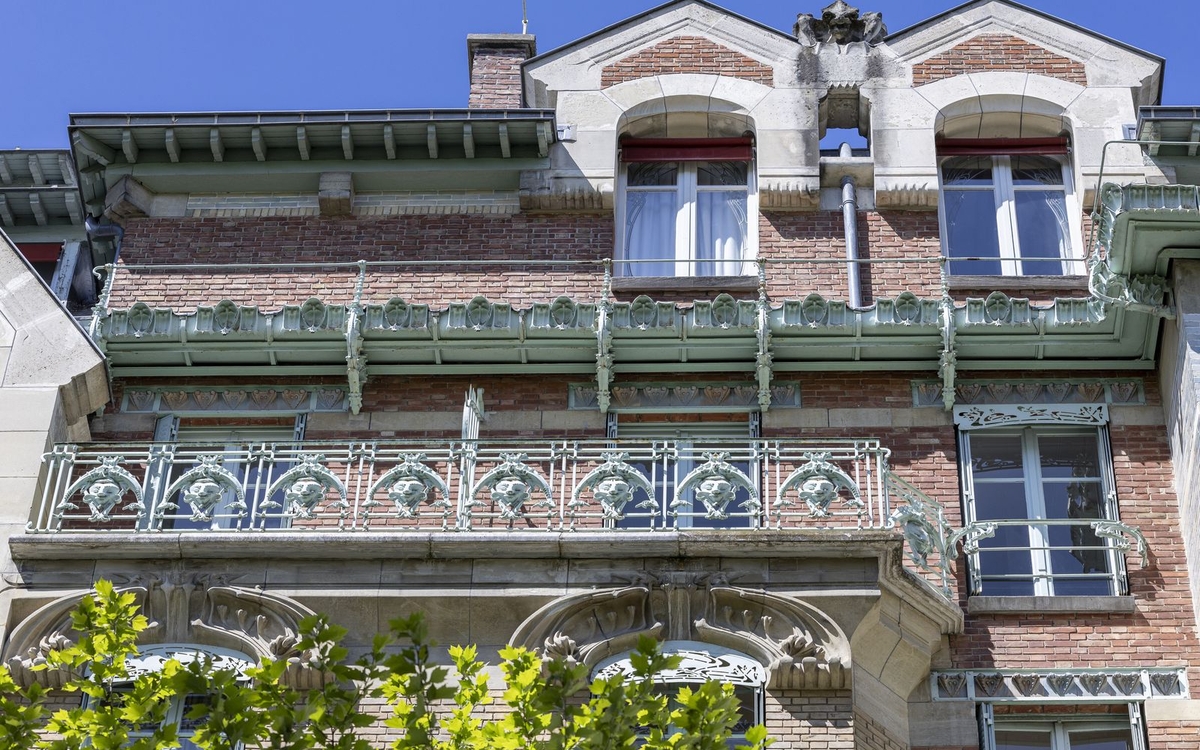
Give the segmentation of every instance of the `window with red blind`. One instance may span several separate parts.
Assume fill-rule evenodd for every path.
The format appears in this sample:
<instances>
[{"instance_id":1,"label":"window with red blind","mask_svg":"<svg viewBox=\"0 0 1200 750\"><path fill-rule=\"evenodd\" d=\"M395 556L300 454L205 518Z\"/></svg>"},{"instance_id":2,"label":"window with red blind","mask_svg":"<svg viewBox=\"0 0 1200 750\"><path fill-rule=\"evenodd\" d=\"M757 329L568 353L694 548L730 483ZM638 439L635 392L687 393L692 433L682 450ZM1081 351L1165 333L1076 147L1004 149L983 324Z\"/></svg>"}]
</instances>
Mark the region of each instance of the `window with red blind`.
<instances>
[{"instance_id":1,"label":"window with red blind","mask_svg":"<svg viewBox=\"0 0 1200 750\"><path fill-rule=\"evenodd\" d=\"M751 137L701 139L623 138L620 144L621 177L618 196L619 271L622 275L645 277L676 276L733 276L753 273L752 261L757 237L757 209Z\"/></svg>"},{"instance_id":2,"label":"window with red blind","mask_svg":"<svg viewBox=\"0 0 1200 750\"><path fill-rule=\"evenodd\" d=\"M1083 273L1083 264L1078 249L1079 228L1066 137L1022 139L942 139L938 141L941 184L940 214L943 244L953 274L988 275L1058 275Z\"/></svg>"}]
</instances>

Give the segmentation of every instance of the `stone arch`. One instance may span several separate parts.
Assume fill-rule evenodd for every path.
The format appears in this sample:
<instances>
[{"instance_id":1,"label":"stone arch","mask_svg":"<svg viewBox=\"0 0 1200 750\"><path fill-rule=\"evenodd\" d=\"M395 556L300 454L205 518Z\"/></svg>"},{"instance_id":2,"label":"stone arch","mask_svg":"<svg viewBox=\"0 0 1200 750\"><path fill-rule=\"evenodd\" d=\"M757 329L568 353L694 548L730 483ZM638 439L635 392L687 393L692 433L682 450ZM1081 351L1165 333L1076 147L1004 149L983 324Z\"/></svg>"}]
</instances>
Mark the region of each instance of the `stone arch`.
<instances>
[{"instance_id":1,"label":"stone arch","mask_svg":"<svg viewBox=\"0 0 1200 750\"><path fill-rule=\"evenodd\" d=\"M953 138L1038 137L1072 134L1075 128L1072 106L1085 90L1084 86L1035 74L1004 72L981 72L944 79L921 87L919 92L933 105L934 115L932 124L935 134Z\"/></svg>"},{"instance_id":2,"label":"stone arch","mask_svg":"<svg viewBox=\"0 0 1200 750\"><path fill-rule=\"evenodd\" d=\"M594 667L604 659L632 650L640 636L647 635L661 641L699 641L743 653L757 660L767 671L766 687L782 689L847 689L851 682L851 655L849 638L829 615L804 601L760 590L732 586L723 574L668 571L634 576L626 587L567 595L545 605L519 626L509 642L536 650L546 655L570 659Z\"/></svg>"},{"instance_id":3,"label":"stone arch","mask_svg":"<svg viewBox=\"0 0 1200 750\"><path fill-rule=\"evenodd\" d=\"M725 135L741 135L748 130L755 133L755 117L750 113L774 91L771 87L755 82L709 74L671 74L629 81L609 88L603 93L616 107L619 112L616 124L617 134L645 135L653 130L655 135L673 137L705 137Z\"/></svg>"},{"instance_id":4,"label":"stone arch","mask_svg":"<svg viewBox=\"0 0 1200 750\"><path fill-rule=\"evenodd\" d=\"M116 591L133 593L150 624L140 637L139 644L181 643L215 647L243 653L253 658L287 659L290 663L285 679L297 687L320 684L323 678L303 666L303 655L297 648L300 621L315 612L290 598L243 587L226 585L219 577L196 574L185 575L151 574L128 581ZM71 676L65 670L34 670L37 665L45 664L49 651L66 647L75 639L69 614L90 591L69 593L41 607L14 627L3 653L3 660L19 683L26 685L36 683L52 688L62 687Z\"/></svg>"}]
</instances>

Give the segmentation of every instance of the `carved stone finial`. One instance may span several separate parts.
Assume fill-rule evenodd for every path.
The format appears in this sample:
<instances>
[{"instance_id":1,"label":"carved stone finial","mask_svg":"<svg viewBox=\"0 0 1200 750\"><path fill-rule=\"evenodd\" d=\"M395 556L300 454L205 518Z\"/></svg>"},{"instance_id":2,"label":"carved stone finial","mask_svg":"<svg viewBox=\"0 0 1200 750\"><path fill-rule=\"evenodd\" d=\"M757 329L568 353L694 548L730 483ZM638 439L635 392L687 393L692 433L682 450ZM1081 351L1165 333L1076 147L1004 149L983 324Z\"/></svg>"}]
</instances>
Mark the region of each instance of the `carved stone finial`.
<instances>
[{"instance_id":1,"label":"carved stone finial","mask_svg":"<svg viewBox=\"0 0 1200 750\"><path fill-rule=\"evenodd\" d=\"M819 19L808 13L798 14L793 32L799 42L808 47L814 47L823 42L844 45L854 42L862 42L870 46L875 46L881 43L887 34L887 29L883 22L881 13L871 12L860 14L859 10L842 0L837 1L824 8Z\"/></svg>"}]
</instances>

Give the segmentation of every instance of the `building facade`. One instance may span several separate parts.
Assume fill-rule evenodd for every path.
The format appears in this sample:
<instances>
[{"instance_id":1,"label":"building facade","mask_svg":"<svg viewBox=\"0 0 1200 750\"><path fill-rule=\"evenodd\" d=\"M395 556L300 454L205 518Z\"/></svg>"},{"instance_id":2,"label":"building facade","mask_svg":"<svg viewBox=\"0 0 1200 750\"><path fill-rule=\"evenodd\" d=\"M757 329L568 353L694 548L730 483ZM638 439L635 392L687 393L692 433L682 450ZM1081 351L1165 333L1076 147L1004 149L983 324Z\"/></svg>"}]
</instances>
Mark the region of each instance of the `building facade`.
<instances>
[{"instance_id":1,"label":"building facade","mask_svg":"<svg viewBox=\"0 0 1200 750\"><path fill-rule=\"evenodd\" d=\"M30 304L70 356L36 380L40 401L5 379L2 396L23 419L1 461L8 541L0 606L4 659L20 678L58 685L62 676L30 668L69 632L67 613L98 577L137 591L153 621L146 645L164 652L197 647L244 657L285 656L299 617L329 612L361 647L392 618L422 610L441 644L476 642L490 655L509 642L579 659L600 674L621 673L637 636L651 633L686 662L666 683L711 676L735 682L748 721L764 721L780 748L1184 749L1200 744L1199 561L1196 326L1200 308L1200 112L1160 105L1163 59L1006 0L977 0L890 35L880 16L837 2L781 32L699 0L677 0L543 54L529 35L470 35L470 107L458 110L73 115L60 165L64 251L42 284L13 251L2 256L22 291L0 298L0 311L16 333ZM3 228L18 244L52 224L31 161L6 151ZM101 286L73 285L76 257L102 266ZM95 312L70 324L92 293Z\"/></svg>"}]
</instances>

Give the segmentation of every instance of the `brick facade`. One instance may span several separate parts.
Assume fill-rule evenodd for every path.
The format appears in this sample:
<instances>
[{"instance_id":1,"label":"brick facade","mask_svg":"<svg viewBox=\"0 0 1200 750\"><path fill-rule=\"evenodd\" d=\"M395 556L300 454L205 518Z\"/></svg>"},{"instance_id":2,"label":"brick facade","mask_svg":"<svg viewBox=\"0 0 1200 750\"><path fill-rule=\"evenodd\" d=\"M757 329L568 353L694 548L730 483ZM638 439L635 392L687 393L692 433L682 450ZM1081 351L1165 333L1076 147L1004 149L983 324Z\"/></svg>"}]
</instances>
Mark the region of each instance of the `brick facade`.
<instances>
[{"instance_id":1,"label":"brick facade","mask_svg":"<svg viewBox=\"0 0 1200 750\"><path fill-rule=\"evenodd\" d=\"M1001 71L1012 71L1046 76L1085 86L1087 82L1085 66L1081 63L1051 52L1042 47L1010 35L984 34L971 39L912 66L913 84L919 86L958 75L976 72Z\"/></svg>"},{"instance_id":2,"label":"brick facade","mask_svg":"<svg viewBox=\"0 0 1200 750\"><path fill-rule=\"evenodd\" d=\"M636 79L659 75L689 73L714 74L747 80L767 85L773 82L773 71L771 67L758 62L747 56L699 36L678 36L663 41L609 64L602 70L601 87L605 88Z\"/></svg>"}]
</instances>

